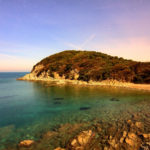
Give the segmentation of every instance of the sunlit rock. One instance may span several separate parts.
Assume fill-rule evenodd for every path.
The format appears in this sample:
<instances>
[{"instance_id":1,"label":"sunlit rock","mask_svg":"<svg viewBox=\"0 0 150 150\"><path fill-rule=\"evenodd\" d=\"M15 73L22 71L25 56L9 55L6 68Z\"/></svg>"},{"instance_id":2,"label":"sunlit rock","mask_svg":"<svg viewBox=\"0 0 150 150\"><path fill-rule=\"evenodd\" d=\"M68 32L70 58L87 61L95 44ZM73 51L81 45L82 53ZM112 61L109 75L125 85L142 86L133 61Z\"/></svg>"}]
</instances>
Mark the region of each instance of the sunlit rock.
<instances>
[{"instance_id":1,"label":"sunlit rock","mask_svg":"<svg viewBox=\"0 0 150 150\"><path fill-rule=\"evenodd\" d=\"M124 137L121 137L120 139L120 143L123 143L124 141Z\"/></svg>"},{"instance_id":2,"label":"sunlit rock","mask_svg":"<svg viewBox=\"0 0 150 150\"><path fill-rule=\"evenodd\" d=\"M64 148L58 147L58 148L53 149L55 150L66 150Z\"/></svg>"},{"instance_id":3,"label":"sunlit rock","mask_svg":"<svg viewBox=\"0 0 150 150\"><path fill-rule=\"evenodd\" d=\"M128 145L132 146L132 147L137 145L138 143L138 138L136 134L134 133L129 132L128 135L128 136L125 140Z\"/></svg>"},{"instance_id":4,"label":"sunlit rock","mask_svg":"<svg viewBox=\"0 0 150 150\"><path fill-rule=\"evenodd\" d=\"M135 126L140 129L143 128L143 124L141 122L137 122L136 121Z\"/></svg>"},{"instance_id":5,"label":"sunlit rock","mask_svg":"<svg viewBox=\"0 0 150 150\"><path fill-rule=\"evenodd\" d=\"M92 135L92 130L88 130L90 131L84 131L79 134L77 138L80 145L84 145L88 143Z\"/></svg>"},{"instance_id":6,"label":"sunlit rock","mask_svg":"<svg viewBox=\"0 0 150 150\"><path fill-rule=\"evenodd\" d=\"M138 137L137 136L135 133L128 133L128 137L133 140L137 140Z\"/></svg>"},{"instance_id":7,"label":"sunlit rock","mask_svg":"<svg viewBox=\"0 0 150 150\"><path fill-rule=\"evenodd\" d=\"M125 130L123 133L123 137L126 137L127 136L127 132Z\"/></svg>"},{"instance_id":8,"label":"sunlit rock","mask_svg":"<svg viewBox=\"0 0 150 150\"><path fill-rule=\"evenodd\" d=\"M71 143L72 146L74 147L78 145L78 143L76 139L73 139Z\"/></svg>"},{"instance_id":9,"label":"sunlit rock","mask_svg":"<svg viewBox=\"0 0 150 150\"><path fill-rule=\"evenodd\" d=\"M19 145L21 147L29 147L35 143L35 141L33 140L24 140L20 142Z\"/></svg>"},{"instance_id":10,"label":"sunlit rock","mask_svg":"<svg viewBox=\"0 0 150 150\"><path fill-rule=\"evenodd\" d=\"M131 138L126 138L125 140L127 144L131 145L129 146L134 146L135 145L134 140L130 139Z\"/></svg>"},{"instance_id":11,"label":"sunlit rock","mask_svg":"<svg viewBox=\"0 0 150 150\"><path fill-rule=\"evenodd\" d=\"M148 134L143 134L143 136L145 139L150 138L150 133Z\"/></svg>"}]
</instances>

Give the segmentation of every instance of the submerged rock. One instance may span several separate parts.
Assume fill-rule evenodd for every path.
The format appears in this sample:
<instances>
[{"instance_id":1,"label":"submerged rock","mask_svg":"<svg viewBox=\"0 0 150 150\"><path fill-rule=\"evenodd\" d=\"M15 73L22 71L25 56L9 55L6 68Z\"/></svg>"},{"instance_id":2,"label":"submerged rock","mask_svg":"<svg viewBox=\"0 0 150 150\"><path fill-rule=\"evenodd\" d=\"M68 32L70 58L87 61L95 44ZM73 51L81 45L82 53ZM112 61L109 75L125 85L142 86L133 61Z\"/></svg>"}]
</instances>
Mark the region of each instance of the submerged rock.
<instances>
[{"instance_id":1,"label":"submerged rock","mask_svg":"<svg viewBox=\"0 0 150 150\"><path fill-rule=\"evenodd\" d=\"M24 140L20 142L19 145L21 147L29 147L35 143L35 141L33 140Z\"/></svg>"},{"instance_id":2,"label":"submerged rock","mask_svg":"<svg viewBox=\"0 0 150 150\"><path fill-rule=\"evenodd\" d=\"M92 130L87 130L89 131L82 131L76 138L72 140L71 145L73 148L73 149L84 150L86 146L90 141L93 136L93 134Z\"/></svg>"},{"instance_id":3,"label":"submerged rock","mask_svg":"<svg viewBox=\"0 0 150 150\"><path fill-rule=\"evenodd\" d=\"M86 110L90 109L90 107L80 107L80 110Z\"/></svg>"},{"instance_id":4,"label":"submerged rock","mask_svg":"<svg viewBox=\"0 0 150 150\"><path fill-rule=\"evenodd\" d=\"M63 103L60 102L55 102L52 104L59 105Z\"/></svg>"},{"instance_id":5,"label":"submerged rock","mask_svg":"<svg viewBox=\"0 0 150 150\"><path fill-rule=\"evenodd\" d=\"M59 98L55 98L53 99L58 101L59 100L64 100L64 98L58 97Z\"/></svg>"},{"instance_id":6,"label":"submerged rock","mask_svg":"<svg viewBox=\"0 0 150 150\"><path fill-rule=\"evenodd\" d=\"M44 133L42 137L45 138L49 138L53 136L56 136L57 134L57 132L53 131L49 131L45 133L45 135Z\"/></svg>"},{"instance_id":7,"label":"submerged rock","mask_svg":"<svg viewBox=\"0 0 150 150\"><path fill-rule=\"evenodd\" d=\"M119 101L119 99L115 98L111 98L110 101Z\"/></svg>"},{"instance_id":8,"label":"submerged rock","mask_svg":"<svg viewBox=\"0 0 150 150\"><path fill-rule=\"evenodd\" d=\"M90 139L90 138L92 135L92 130L88 130L90 131L84 131L79 134L77 138L80 145L84 145L88 143Z\"/></svg>"}]
</instances>

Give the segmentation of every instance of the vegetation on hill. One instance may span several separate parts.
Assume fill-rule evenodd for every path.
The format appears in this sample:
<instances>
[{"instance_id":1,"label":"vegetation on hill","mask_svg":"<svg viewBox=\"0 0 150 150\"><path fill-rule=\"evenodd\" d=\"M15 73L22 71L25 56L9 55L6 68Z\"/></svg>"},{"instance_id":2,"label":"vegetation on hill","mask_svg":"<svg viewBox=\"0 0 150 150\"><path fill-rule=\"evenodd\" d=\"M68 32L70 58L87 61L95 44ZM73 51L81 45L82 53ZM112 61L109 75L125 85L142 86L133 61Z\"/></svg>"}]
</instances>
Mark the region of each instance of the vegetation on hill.
<instances>
[{"instance_id":1,"label":"vegetation on hill","mask_svg":"<svg viewBox=\"0 0 150 150\"><path fill-rule=\"evenodd\" d=\"M44 69L43 67L38 74L39 75L44 71L49 73L50 76L53 76L52 72L56 72L61 76L65 75L66 80L68 77L69 79L69 75L72 70L78 70L78 74L79 74L78 80L89 81L89 80L100 81L108 79L114 79L120 81L124 81L136 83L150 83L150 62L138 62L130 60L122 59L124 58L113 57L109 55L103 53L92 51L81 51L67 50L69 51L64 51L47 57L34 66L32 72L36 66L41 64L44 65Z\"/></svg>"}]
</instances>

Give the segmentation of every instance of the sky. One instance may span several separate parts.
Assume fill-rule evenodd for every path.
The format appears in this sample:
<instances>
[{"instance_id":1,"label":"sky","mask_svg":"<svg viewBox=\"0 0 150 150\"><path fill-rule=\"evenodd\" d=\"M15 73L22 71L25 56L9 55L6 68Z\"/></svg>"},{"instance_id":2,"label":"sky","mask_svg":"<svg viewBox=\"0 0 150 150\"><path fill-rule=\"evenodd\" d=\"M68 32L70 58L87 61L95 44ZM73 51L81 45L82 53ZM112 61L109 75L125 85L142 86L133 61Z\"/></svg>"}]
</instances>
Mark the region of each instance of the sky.
<instances>
[{"instance_id":1,"label":"sky","mask_svg":"<svg viewBox=\"0 0 150 150\"><path fill-rule=\"evenodd\" d=\"M30 71L35 64L45 57L64 50L93 50L102 52L108 54L138 61L150 61L150 0L0 0L0 72L11 71Z\"/></svg>"}]
</instances>

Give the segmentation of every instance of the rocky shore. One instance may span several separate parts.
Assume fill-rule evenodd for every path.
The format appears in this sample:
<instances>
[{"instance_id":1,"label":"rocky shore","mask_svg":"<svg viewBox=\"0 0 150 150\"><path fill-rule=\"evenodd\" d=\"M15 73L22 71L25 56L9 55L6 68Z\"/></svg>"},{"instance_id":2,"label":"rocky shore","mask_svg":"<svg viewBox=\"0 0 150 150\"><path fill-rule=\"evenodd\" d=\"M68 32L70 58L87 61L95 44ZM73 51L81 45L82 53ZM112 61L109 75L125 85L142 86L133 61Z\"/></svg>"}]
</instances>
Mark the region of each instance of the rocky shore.
<instances>
[{"instance_id":1,"label":"rocky shore","mask_svg":"<svg viewBox=\"0 0 150 150\"><path fill-rule=\"evenodd\" d=\"M48 76L45 72L45 74L38 77L37 77L35 73L34 72L32 73L26 74L25 76L17 79L18 80L35 81L41 81L52 82L58 85L70 84L77 85L86 86L84 85L91 86L106 86L121 87L125 87L134 89L145 90L150 90L150 84L137 84L126 82L114 80L106 80L99 82L93 81L91 80L87 82L85 81L77 80L78 75L77 74L73 75L76 76L74 80L69 79L65 79L65 77L60 77L55 71L54 76L55 77L52 77Z\"/></svg>"},{"instance_id":2,"label":"rocky shore","mask_svg":"<svg viewBox=\"0 0 150 150\"><path fill-rule=\"evenodd\" d=\"M63 123L62 120L58 123L50 127L49 128L50 124L45 128L42 123L41 126L34 125L29 127L33 129L38 131L33 136L32 133L34 132L28 132L31 130L27 130L26 135L22 137L22 132L20 137L14 140L14 144L7 142L6 148L8 148L3 150L67 150L150 150L150 113L149 109L150 105L148 96L144 97L137 95L137 97L133 97L137 100L135 102L131 97L130 104L127 98L122 99L122 100L117 97L112 97L109 99L107 104L109 104L114 107L114 111L110 111L110 107L103 107L104 102L101 107L95 107L91 108L86 105L82 107L79 106L78 111L85 114L84 118L82 118L78 115L72 120L80 118L79 120L74 122L69 118L67 122ZM1 135L3 137L0 139L4 139L3 135L8 135L8 131L10 134L14 127L13 126L5 129L4 128L0 129L3 131ZM55 97L54 101L63 101L63 97ZM88 116L90 109L93 114L92 117ZM121 105L120 104L123 99L126 102ZM89 99L94 101L94 96ZM63 116L61 112L61 118L65 119L64 118L64 114ZM73 114L77 114L76 110ZM81 89L77 87L79 91ZM136 92L133 94L139 94ZM127 102L130 105L126 105ZM122 105L125 108L121 108ZM106 115L100 115L104 113ZM71 115L72 118L75 117ZM57 117L56 120L57 123Z\"/></svg>"},{"instance_id":3,"label":"rocky shore","mask_svg":"<svg viewBox=\"0 0 150 150\"><path fill-rule=\"evenodd\" d=\"M141 117L139 114L135 114L131 119L132 120L126 120L118 122L111 122L107 123L102 121L96 122L98 121L93 121L92 125L88 126L87 124L74 124L76 125L66 124L61 126L55 131L49 131L43 134L43 135L40 141L27 140L21 141L18 145L19 150L25 150L30 149L30 150L43 148L41 149L60 150L149 150L150 148L150 128L148 127L150 124L150 119L148 118L144 123L141 121ZM61 143L58 143L59 138L63 137L61 136L65 136L64 141L61 141ZM54 147L50 147L50 146L53 142L53 145L59 145L58 147L52 146ZM150 114L146 114L149 116Z\"/></svg>"}]
</instances>

